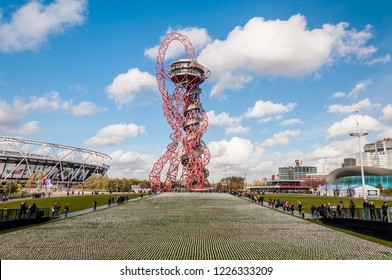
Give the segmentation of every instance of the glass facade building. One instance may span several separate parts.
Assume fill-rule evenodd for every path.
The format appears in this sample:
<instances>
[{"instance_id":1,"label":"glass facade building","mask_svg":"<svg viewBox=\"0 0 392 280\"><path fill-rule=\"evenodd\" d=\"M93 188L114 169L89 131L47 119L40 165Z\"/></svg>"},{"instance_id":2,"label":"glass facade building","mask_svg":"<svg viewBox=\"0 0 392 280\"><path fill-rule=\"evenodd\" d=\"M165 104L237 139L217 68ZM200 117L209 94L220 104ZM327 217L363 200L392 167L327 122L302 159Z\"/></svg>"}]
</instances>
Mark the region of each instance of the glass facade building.
<instances>
[{"instance_id":1,"label":"glass facade building","mask_svg":"<svg viewBox=\"0 0 392 280\"><path fill-rule=\"evenodd\" d=\"M278 168L278 173L280 181L281 180L305 180L311 178L308 176L312 175L316 175L317 173L317 167L311 166L303 166L301 161L297 160L295 162L295 166L281 167Z\"/></svg>"},{"instance_id":2,"label":"glass facade building","mask_svg":"<svg viewBox=\"0 0 392 280\"><path fill-rule=\"evenodd\" d=\"M376 175L366 175L364 176L365 180L365 184L368 185L376 187L380 184L381 184L383 188L385 188L392 189L392 175L386 175L382 176ZM360 176L346 176L335 179L333 183L334 185L343 186L349 186L362 185L362 177Z\"/></svg>"},{"instance_id":3,"label":"glass facade building","mask_svg":"<svg viewBox=\"0 0 392 280\"><path fill-rule=\"evenodd\" d=\"M361 168L358 166L350 166L337 169L333 171L327 175L326 180L327 184L331 184L341 186L361 186L362 184ZM392 169L368 166L364 166L364 173L365 185L369 185L374 187L378 187L381 183L382 188L387 189L392 189Z\"/></svg>"}]
</instances>

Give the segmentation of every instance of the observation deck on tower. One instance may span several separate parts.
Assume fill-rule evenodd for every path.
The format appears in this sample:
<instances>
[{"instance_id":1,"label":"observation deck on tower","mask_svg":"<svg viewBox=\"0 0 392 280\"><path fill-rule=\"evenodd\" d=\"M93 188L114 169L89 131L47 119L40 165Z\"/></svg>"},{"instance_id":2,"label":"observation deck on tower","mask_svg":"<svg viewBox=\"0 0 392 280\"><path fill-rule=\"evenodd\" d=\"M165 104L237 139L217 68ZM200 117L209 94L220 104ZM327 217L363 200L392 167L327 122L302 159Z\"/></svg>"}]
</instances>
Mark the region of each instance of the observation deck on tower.
<instances>
[{"instance_id":1,"label":"observation deck on tower","mask_svg":"<svg viewBox=\"0 0 392 280\"><path fill-rule=\"evenodd\" d=\"M197 78L192 83L198 84L202 83L206 77L205 76L207 71L203 66L196 61L188 58L184 58L171 63L169 66L169 75L172 81L176 84L184 82L184 79L191 78L188 76L192 76L192 79Z\"/></svg>"}]
</instances>

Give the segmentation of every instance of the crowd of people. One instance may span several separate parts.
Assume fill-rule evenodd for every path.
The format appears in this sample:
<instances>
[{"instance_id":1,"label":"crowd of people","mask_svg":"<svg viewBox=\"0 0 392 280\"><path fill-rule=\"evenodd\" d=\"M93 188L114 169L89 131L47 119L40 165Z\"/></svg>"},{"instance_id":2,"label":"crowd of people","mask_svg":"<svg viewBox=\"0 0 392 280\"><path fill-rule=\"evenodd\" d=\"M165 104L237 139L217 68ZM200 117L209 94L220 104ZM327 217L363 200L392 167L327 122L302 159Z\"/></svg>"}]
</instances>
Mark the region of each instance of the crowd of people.
<instances>
[{"instance_id":1,"label":"crowd of people","mask_svg":"<svg viewBox=\"0 0 392 280\"><path fill-rule=\"evenodd\" d=\"M11 217L9 216L10 212L10 211L6 206L5 208L0 210L0 219L2 220L15 219L19 220L22 219L26 219L37 218L43 215L42 211L39 210L35 203L29 204L25 202L22 202L16 210L12 209L10 210L14 210L11 213Z\"/></svg>"},{"instance_id":2,"label":"crowd of people","mask_svg":"<svg viewBox=\"0 0 392 280\"><path fill-rule=\"evenodd\" d=\"M61 206L60 203L55 203L52 205L51 212L52 213L51 216L52 218L56 218L60 217Z\"/></svg>"},{"instance_id":3,"label":"crowd of people","mask_svg":"<svg viewBox=\"0 0 392 280\"><path fill-rule=\"evenodd\" d=\"M312 205L310 208L311 217L315 219L326 218L360 218L368 220L381 220L388 223L388 217L387 213L388 205L386 201L384 201L382 206L378 211L373 201L363 200L362 208L358 208L354 200L352 198L347 206L345 206L342 200L338 204L324 203L320 205ZM286 201L282 201L279 199L273 199L269 198L266 202L269 207L276 208L280 208L285 212L289 212L293 215L296 208L299 215L305 218L305 209L303 205L299 200L297 203L297 209L293 202ZM265 194L264 192L258 193L253 193L237 191L232 191L231 195L241 196L249 199L254 202L264 205L264 198Z\"/></svg>"}]
</instances>

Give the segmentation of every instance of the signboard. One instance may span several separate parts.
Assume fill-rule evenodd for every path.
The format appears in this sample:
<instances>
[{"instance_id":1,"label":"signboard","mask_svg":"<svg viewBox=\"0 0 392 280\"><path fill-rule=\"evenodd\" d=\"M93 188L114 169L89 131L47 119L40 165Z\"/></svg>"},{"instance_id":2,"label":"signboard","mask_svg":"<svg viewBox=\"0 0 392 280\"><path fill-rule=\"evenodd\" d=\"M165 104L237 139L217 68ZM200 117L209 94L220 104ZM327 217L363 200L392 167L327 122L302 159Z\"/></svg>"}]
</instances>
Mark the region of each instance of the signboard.
<instances>
[{"instance_id":1,"label":"signboard","mask_svg":"<svg viewBox=\"0 0 392 280\"><path fill-rule=\"evenodd\" d=\"M370 196L377 196L378 195L378 191L376 190L367 190L367 195Z\"/></svg>"}]
</instances>

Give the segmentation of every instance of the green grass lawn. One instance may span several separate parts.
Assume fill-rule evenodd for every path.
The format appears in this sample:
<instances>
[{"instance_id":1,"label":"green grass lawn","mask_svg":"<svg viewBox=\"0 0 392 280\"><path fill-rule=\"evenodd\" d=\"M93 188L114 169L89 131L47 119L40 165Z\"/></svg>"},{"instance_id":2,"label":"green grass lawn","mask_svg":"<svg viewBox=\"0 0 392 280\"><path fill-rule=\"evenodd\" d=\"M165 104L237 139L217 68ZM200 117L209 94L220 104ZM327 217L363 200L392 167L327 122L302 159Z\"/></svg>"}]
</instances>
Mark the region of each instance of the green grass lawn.
<instances>
[{"instance_id":1,"label":"green grass lawn","mask_svg":"<svg viewBox=\"0 0 392 280\"><path fill-rule=\"evenodd\" d=\"M39 209L47 208L51 209L52 205L55 203L60 203L61 209L61 213L63 213L64 207L67 203L69 206L69 212L73 212L86 209L93 207L93 201L96 200L97 202L97 206L108 205L108 199L114 197L116 201L116 198L121 195L126 196L130 199L135 198L140 196L140 194L128 193L122 194L107 194L93 195L79 195L81 196L73 195L61 197L41 198L37 199L27 198L25 200L11 201L4 203L0 203L0 209L4 209L5 206L9 209L18 209L22 201L29 205L36 204Z\"/></svg>"},{"instance_id":2,"label":"green grass lawn","mask_svg":"<svg viewBox=\"0 0 392 280\"><path fill-rule=\"evenodd\" d=\"M298 210L297 206L299 200L305 208L305 212L311 214L310 210L312 205L319 205L319 206L323 203L325 204L330 203L331 205L335 204L337 206L341 200L344 202L344 207L348 208L349 202L352 198L337 197L319 196L311 195L289 194L270 194L266 193L264 196L264 202L268 201L269 198L273 199L280 199L280 201L287 201L290 203L294 203L296 212ZM373 201L377 208L381 208L383 200L373 200L369 197L368 202ZM354 199L357 208L362 208L363 199ZM392 201L390 201L389 206L392 206Z\"/></svg>"}]
</instances>

